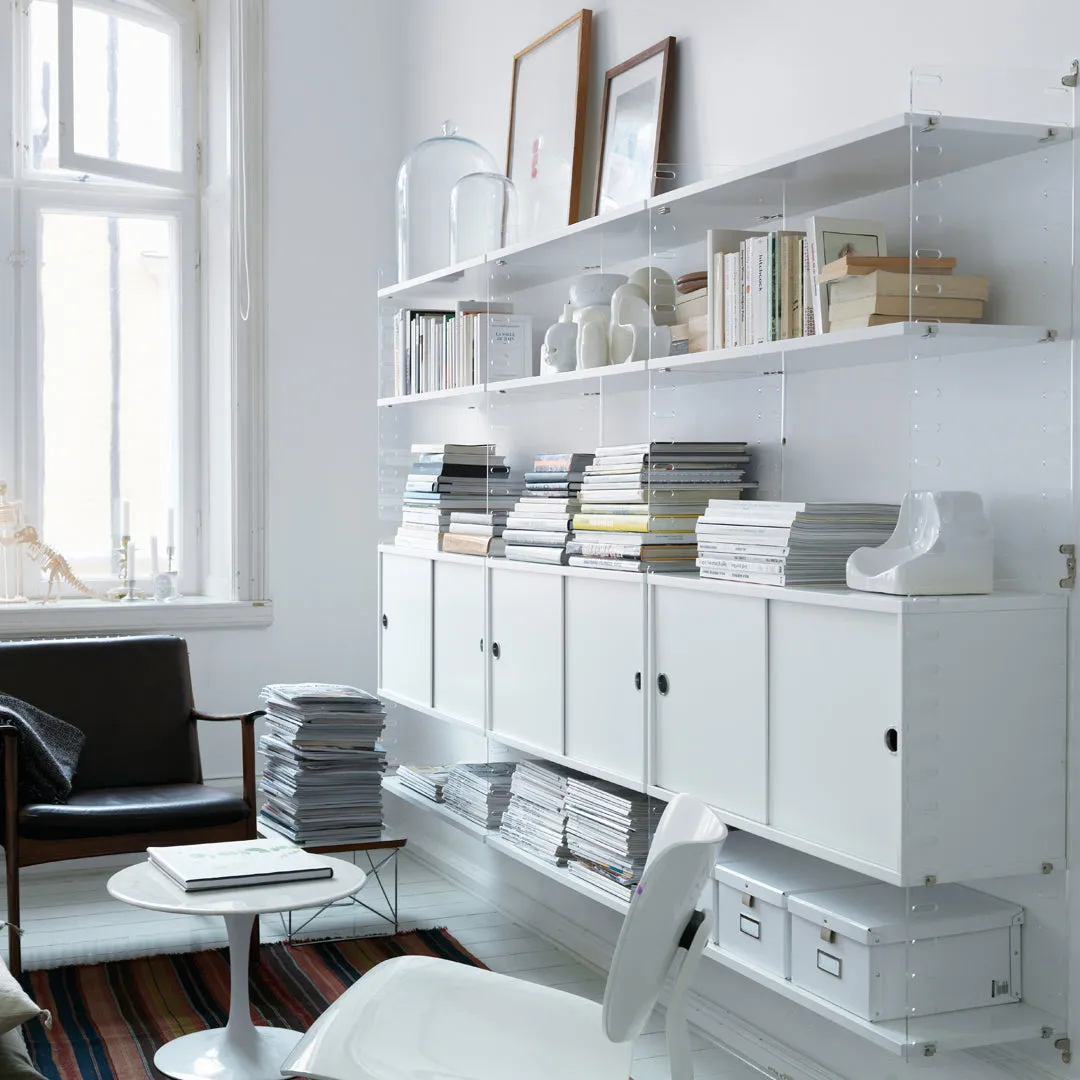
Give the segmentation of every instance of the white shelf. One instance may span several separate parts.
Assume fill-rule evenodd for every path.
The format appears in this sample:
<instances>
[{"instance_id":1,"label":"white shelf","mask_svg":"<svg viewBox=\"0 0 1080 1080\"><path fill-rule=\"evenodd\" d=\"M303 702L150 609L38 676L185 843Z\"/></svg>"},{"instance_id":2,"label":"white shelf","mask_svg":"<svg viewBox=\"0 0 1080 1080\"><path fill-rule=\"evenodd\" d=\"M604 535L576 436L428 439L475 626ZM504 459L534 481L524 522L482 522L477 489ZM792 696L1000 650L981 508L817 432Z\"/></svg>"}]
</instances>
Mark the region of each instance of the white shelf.
<instances>
[{"instance_id":1,"label":"white shelf","mask_svg":"<svg viewBox=\"0 0 1080 1080\"><path fill-rule=\"evenodd\" d=\"M726 952L713 943L704 952L707 958L763 986L856 1034L885 1050L904 1058L920 1058L942 1053L1047 1037L1046 1030L1060 1034L1065 1026L1062 1020L1022 1002L917 1018L907 1021L870 1022L806 991L790 982Z\"/></svg>"},{"instance_id":2,"label":"white shelf","mask_svg":"<svg viewBox=\"0 0 1080 1080\"><path fill-rule=\"evenodd\" d=\"M447 822L454 827L482 839L487 838L490 831L453 810L444 803L436 803L406 787L396 776L386 776L383 780L383 790L406 802L431 813L439 819Z\"/></svg>"},{"instance_id":3,"label":"white shelf","mask_svg":"<svg viewBox=\"0 0 1080 1080\"><path fill-rule=\"evenodd\" d=\"M931 130L926 115L904 113L752 164L726 170L716 178L689 185L607 215L590 218L552 234L381 289L378 296L404 306L436 299L500 297L579 274L586 269L601 269L639 258L655 244L649 232L654 212L664 207L664 232L675 246L700 241L707 228L760 229L771 226L782 227L814 211L910 184L913 140L934 145L941 152L919 158L920 178L940 177L1072 139L1072 128L1033 124L944 116L935 119Z\"/></svg>"},{"instance_id":4,"label":"white shelf","mask_svg":"<svg viewBox=\"0 0 1080 1080\"><path fill-rule=\"evenodd\" d=\"M412 405L449 400L482 396L485 392L485 387L481 384L413 394L384 397L377 399L377 407L385 408L407 405Z\"/></svg>"},{"instance_id":5,"label":"white shelf","mask_svg":"<svg viewBox=\"0 0 1080 1080\"><path fill-rule=\"evenodd\" d=\"M623 901L601 889L575 876L566 868L552 865L505 841L495 833L489 833L486 838L487 845L588 898L598 901L613 910L625 915L629 906L629 899Z\"/></svg>"},{"instance_id":6,"label":"white shelf","mask_svg":"<svg viewBox=\"0 0 1080 1080\"><path fill-rule=\"evenodd\" d=\"M385 700L428 716L467 731L480 737L485 737L485 732L482 723L478 724L468 720L454 716L431 707L417 703L386 689L379 687L377 691L378 696Z\"/></svg>"},{"instance_id":7,"label":"white shelf","mask_svg":"<svg viewBox=\"0 0 1080 1080\"><path fill-rule=\"evenodd\" d=\"M488 741L540 757L551 762L621 786L636 792L645 792L644 782L547 750L537 747L526 741L492 731L488 731Z\"/></svg>"}]
</instances>

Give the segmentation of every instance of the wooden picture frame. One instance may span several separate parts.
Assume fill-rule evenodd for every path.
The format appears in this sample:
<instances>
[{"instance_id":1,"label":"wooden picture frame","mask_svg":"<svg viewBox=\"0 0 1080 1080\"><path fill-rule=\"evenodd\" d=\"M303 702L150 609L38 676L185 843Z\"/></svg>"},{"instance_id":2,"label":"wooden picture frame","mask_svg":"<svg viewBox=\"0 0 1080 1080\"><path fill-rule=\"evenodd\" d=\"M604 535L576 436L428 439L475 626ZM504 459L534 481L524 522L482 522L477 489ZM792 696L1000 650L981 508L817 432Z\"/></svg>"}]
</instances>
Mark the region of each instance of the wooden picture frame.
<instances>
[{"instance_id":1,"label":"wooden picture frame","mask_svg":"<svg viewBox=\"0 0 1080 1080\"><path fill-rule=\"evenodd\" d=\"M653 196L656 192L656 171L667 150L666 112L671 100L671 83L674 67L675 38L669 36L606 72L601 113L601 128L593 202L593 215L612 210L623 205ZM648 117L641 117L645 131L651 121L654 133L651 147L635 147L639 152L633 159L636 165L636 175L629 175L621 185L612 185L610 175L605 179L605 165L612 161L613 139L620 117L619 104L635 95L640 99L640 91L649 88L654 79L657 83L647 101L636 100L633 107L647 111ZM616 85L614 96L613 83L639 68L644 80L636 85L631 81L621 92ZM632 139L638 133L628 130L626 135ZM613 97L616 105L612 113Z\"/></svg>"},{"instance_id":2,"label":"wooden picture frame","mask_svg":"<svg viewBox=\"0 0 1080 1080\"><path fill-rule=\"evenodd\" d=\"M519 207L519 234L523 241L580 220L583 155L591 47L592 10L584 8L514 55L512 78L506 173L516 187Z\"/></svg>"}]
</instances>

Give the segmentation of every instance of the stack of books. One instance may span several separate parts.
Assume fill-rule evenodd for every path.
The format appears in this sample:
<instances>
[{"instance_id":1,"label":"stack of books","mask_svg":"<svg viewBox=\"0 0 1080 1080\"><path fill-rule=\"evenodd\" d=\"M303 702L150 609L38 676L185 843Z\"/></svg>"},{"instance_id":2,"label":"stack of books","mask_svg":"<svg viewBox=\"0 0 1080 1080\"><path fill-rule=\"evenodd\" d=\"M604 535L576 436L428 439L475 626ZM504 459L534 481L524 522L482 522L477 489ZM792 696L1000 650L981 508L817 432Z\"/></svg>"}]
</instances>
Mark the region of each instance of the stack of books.
<instances>
[{"instance_id":1,"label":"stack of books","mask_svg":"<svg viewBox=\"0 0 1080 1080\"><path fill-rule=\"evenodd\" d=\"M828 331L833 332L911 320L920 321L969 323L983 317L983 305L988 299L988 281L987 277L952 275L955 258L878 257L847 255L825 266L819 276L820 285L828 288Z\"/></svg>"},{"instance_id":2,"label":"stack of books","mask_svg":"<svg viewBox=\"0 0 1080 1080\"><path fill-rule=\"evenodd\" d=\"M694 571L696 554L695 524L711 499L738 500L743 490L757 486L743 479L749 458L746 442L664 442L597 449L594 463L586 467L581 495L582 507L573 519L573 536L567 545L570 565L638 572Z\"/></svg>"},{"instance_id":3,"label":"stack of books","mask_svg":"<svg viewBox=\"0 0 1080 1080\"><path fill-rule=\"evenodd\" d=\"M444 788L447 781L449 770L447 766L432 765L420 766L403 764L398 767L396 775L404 787L438 804L444 801Z\"/></svg>"},{"instance_id":4,"label":"stack of books","mask_svg":"<svg viewBox=\"0 0 1080 1080\"><path fill-rule=\"evenodd\" d=\"M633 888L638 882L645 865L654 828L663 810L663 805L646 796L598 779L573 776L568 778L565 804L567 816L567 840L572 858L568 866L571 873L628 902Z\"/></svg>"},{"instance_id":5,"label":"stack of books","mask_svg":"<svg viewBox=\"0 0 1080 1080\"><path fill-rule=\"evenodd\" d=\"M385 725L385 707L380 699L353 687L313 683L266 686L261 695L266 705L267 732L260 738L259 753L265 758L259 819L264 826L303 846L324 845L380 838L383 824L381 783L387 757L378 742Z\"/></svg>"},{"instance_id":6,"label":"stack of books","mask_svg":"<svg viewBox=\"0 0 1080 1080\"><path fill-rule=\"evenodd\" d=\"M396 545L431 550L441 550L453 524L452 515L464 513L481 516L480 526L493 530L503 524L497 517L513 506L521 486L510 479L510 471L494 445L441 443L437 444L413 444L412 451L416 458L407 477L403 503L402 522L395 536ZM489 536L481 535L478 542L466 546L469 554L486 554L496 534L492 531ZM444 550L463 550L459 545ZM472 520L458 524L476 524Z\"/></svg>"},{"instance_id":7,"label":"stack of books","mask_svg":"<svg viewBox=\"0 0 1080 1080\"><path fill-rule=\"evenodd\" d=\"M502 509L485 511L451 511L449 528L442 542L442 551L484 556L501 557L505 552L505 543L503 536L506 525L508 510Z\"/></svg>"},{"instance_id":8,"label":"stack of books","mask_svg":"<svg viewBox=\"0 0 1080 1080\"><path fill-rule=\"evenodd\" d=\"M737 503L713 501L697 525L698 563L702 577L781 586L843 586L846 582L846 563L853 550L863 546L880 546L894 533L900 506L893 504L820 502L810 503L760 501Z\"/></svg>"},{"instance_id":9,"label":"stack of books","mask_svg":"<svg viewBox=\"0 0 1080 1080\"><path fill-rule=\"evenodd\" d=\"M511 799L500 826L500 836L509 843L548 863L565 867L569 854L566 836L566 822L565 799L569 771L559 766L539 761L518 762L511 786Z\"/></svg>"},{"instance_id":10,"label":"stack of books","mask_svg":"<svg viewBox=\"0 0 1080 1080\"><path fill-rule=\"evenodd\" d=\"M251 840L147 848L148 862L186 891L192 892L266 884L275 884L331 878L334 868L325 860L298 849L295 845L280 839L259 838Z\"/></svg>"},{"instance_id":11,"label":"stack of books","mask_svg":"<svg viewBox=\"0 0 1080 1080\"><path fill-rule=\"evenodd\" d=\"M506 558L523 561L564 564L566 560L566 543L569 539L572 518L580 508L580 494L586 469L594 460L593 453L568 453L540 454L534 459L533 470L525 474L526 492L508 517L504 534Z\"/></svg>"},{"instance_id":12,"label":"stack of books","mask_svg":"<svg viewBox=\"0 0 1080 1080\"><path fill-rule=\"evenodd\" d=\"M444 800L447 805L471 821L487 829L498 829L510 799L510 788L515 766L511 761L493 763L458 764L451 767L444 790Z\"/></svg>"}]
</instances>

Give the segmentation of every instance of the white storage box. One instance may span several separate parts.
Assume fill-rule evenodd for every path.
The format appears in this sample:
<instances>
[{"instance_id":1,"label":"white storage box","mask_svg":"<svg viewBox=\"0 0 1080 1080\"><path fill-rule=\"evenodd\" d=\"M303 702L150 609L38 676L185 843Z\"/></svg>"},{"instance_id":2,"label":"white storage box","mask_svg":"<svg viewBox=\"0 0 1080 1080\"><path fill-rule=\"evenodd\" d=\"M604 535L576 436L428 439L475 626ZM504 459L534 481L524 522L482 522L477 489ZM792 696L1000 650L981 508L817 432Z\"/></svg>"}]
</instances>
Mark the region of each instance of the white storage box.
<instances>
[{"instance_id":1,"label":"white storage box","mask_svg":"<svg viewBox=\"0 0 1080 1080\"><path fill-rule=\"evenodd\" d=\"M1014 904L953 884L905 889L880 883L788 897L792 921L791 982L867 1020L884 1021L1014 1002L1021 998L1021 929L1023 909Z\"/></svg>"},{"instance_id":2,"label":"white storage box","mask_svg":"<svg viewBox=\"0 0 1080 1080\"><path fill-rule=\"evenodd\" d=\"M722 848L714 874L716 885L714 940L723 950L779 977L790 979L790 919L788 911L788 895L794 892L810 892L868 883L870 878L744 832L732 832Z\"/></svg>"}]
</instances>

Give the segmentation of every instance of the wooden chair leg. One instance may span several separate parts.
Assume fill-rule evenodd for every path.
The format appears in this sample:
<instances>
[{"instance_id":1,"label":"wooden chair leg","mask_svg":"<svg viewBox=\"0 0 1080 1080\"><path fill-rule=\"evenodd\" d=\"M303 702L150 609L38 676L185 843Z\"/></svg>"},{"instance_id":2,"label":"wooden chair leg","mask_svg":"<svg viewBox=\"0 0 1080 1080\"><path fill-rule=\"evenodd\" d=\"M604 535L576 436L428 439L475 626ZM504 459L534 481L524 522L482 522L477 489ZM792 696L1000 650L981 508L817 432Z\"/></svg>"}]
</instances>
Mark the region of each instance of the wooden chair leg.
<instances>
[{"instance_id":1,"label":"wooden chair leg","mask_svg":"<svg viewBox=\"0 0 1080 1080\"><path fill-rule=\"evenodd\" d=\"M9 847L5 849L6 861L8 938L9 948L9 969L18 978L21 974L21 942L19 929L21 916L20 903L18 853Z\"/></svg>"}]
</instances>

